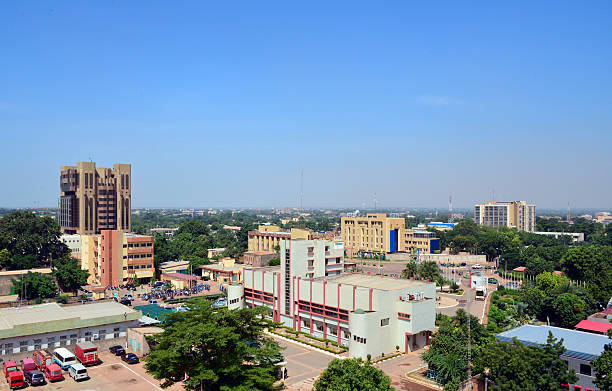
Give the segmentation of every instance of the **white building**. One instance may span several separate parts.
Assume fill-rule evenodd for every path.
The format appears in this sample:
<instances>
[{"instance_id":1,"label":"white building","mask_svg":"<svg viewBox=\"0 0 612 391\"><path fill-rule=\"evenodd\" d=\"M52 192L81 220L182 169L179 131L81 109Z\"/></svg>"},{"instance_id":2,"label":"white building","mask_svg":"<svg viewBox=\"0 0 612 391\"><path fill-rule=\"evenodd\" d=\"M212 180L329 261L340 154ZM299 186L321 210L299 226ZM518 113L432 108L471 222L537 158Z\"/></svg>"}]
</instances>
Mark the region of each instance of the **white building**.
<instances>
[{"instance_id":1,"label":"white building","mask_svg":"<svg viewBox=\"0 0 612 391\"><path fill-rule=\"evenodd\" d=\"M270 308L271 319L283 323L297 331L304 331L320 338L332 339L348 347L350 356L367 358L368 353L375 357L395 350L396 345L407 352L427 344L435 322L435 284L423 281L405 280L386 277L357 274L342 274L344 248L342 242L319 240L286 240L281 243L281 267L245 268L242 284L233 284L228 287L228 305L230 309L264 305Z\"/></svg>"},{"instance_id":2,"label":"white building","mask_svg":"<svg viewBox=\"0 0 612 391\"><path fill-rule=\"evenodd\" d=\"M515 228L520 231L534 232L536 228L536 205L527 203L526 201L510 201L506 202L492 201L475 205L475 215L474 220L477 224L485 226L496 227L505 226L511 228Z\"/></svg>"},{"instance_id":3,"label":"white building","mask_svg":"<svg viewBox=\"0 0 612 391\"><path fill-rule=\"evenodd\" d=\"M584 242L584 233L561 232L560 232L534 232L535 234L547 236L552 237L556 239L558 239L563 236L569 236L572 238L572 242Z\"/></svg>"}]
</instances>

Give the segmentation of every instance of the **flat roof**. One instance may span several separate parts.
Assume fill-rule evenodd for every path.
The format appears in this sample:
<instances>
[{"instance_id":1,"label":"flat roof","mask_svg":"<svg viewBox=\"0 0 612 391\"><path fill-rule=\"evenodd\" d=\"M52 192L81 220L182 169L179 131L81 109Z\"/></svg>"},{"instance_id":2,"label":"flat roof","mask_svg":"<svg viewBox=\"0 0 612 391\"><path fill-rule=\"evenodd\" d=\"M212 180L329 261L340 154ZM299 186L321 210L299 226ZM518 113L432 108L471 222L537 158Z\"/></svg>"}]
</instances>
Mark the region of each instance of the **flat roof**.
<instances>
[{"instance_id":1,"label":"flat roof","mask_svg":"<svg viewBox=\"0 0 612 391\"><path fill-rule=\"evenodd\" d=\"M200 265L199 268L204 270L221 271L227 271L227 272L240 270L240 269L244 267L244 265L242 264L235 265L230 267L226 267L222 265L216 264L212 264L210 265Z\"/></svg>"},{"instance_id":2,"label":"flat roof","mask_svg":"<svg viewBox=\"0 0 612 391\"><path fill-rule=\"evenodd\" d=\"M38 268L36 269L18 270L4 271L0 271L0 276L12 276L26 274L29 272L45 274L47 274L51 273L51 269L49 268Z\"/></svg>"},{"instance_id":3,"label":"flat roof","mask_svg":"<svg viewBox=\"0 0 612 391\"><path fill-rule=\"evenodd\" d=\"M168 261L160 264L160 269L167 268L169 268L179 266L187 266L189 265L189 261Z\"/></svg>"},{"instance_id":4,"label":"flat roof","mask_svg":"<svg viewBox=\"0 0 612 391\"><path fill-rule=\"evenodd\" d=\"M56 303L51 303L22 307L0 308L0 338L4 338L45 333L120 322L136 320L141 316L138 311L114 301L103 301L94 303L67 305L60 305Z\"/></svg>"},{"instance_id":5,"label":"flat roof","mask_svg":"<svg viewBox=\"0 0 612 391\"><path fill-rule=\"evenodd\" d=\"M277 254L276 252L270 251L248 251L243 254L263 255L268 255Z\"/></svg>"},{"instance_id":6,"label":"flat roof","mask_svg":"<svg viewBox=\"0 0 612 391\"><path fill-rule=\"evenodd\" d=\"M600 356L603 351L606 344L610 343L610 339L607 336L580 331L542 325L538 326L532 325L523 325L523 326L497 334L496 339L506 342L511 342L514 337L526 345L545 345L550 331L556 339L563 339L563 346L567 349L564 355L570 357L586 360L592 360Z\"/></svg>"},{"instance_id":7,"label":"flat roof","mask_svg":"<svg viewBox=\"0 0 612 391\"><path fill-rule=\"evenodd\" d=\"M164 273L163 272L162 277L164 276L180 280L199 280L200 278L201 277L186 275L187 274L177 273Z\"/></svg>"},{"instance_id":8,"label":"flat roof","mask_svg":"<svg viewBox=\"0 0 612 391\"><path fill-rule=\"evenodd\" d=\"M162 328L153 326L148 326L144 327L130 328L131 331L144 335L149 335L156 334L160 333L164 331Z\"/></svg>"},{"instance_id":9,"label":"flat roof","mask_svg":"<svg viewBox=\"0 0 612 391\"><path fill-rule=\"evenodd\" d=\"M421 280L416 280L398 279L390 277L378 276L371 276L360 274L341 274L337 276L321 277L314 280L324 280L344 284L376 289L386 291L400 290L403 289L431 284Z\"/></svg>"}]
</instances>

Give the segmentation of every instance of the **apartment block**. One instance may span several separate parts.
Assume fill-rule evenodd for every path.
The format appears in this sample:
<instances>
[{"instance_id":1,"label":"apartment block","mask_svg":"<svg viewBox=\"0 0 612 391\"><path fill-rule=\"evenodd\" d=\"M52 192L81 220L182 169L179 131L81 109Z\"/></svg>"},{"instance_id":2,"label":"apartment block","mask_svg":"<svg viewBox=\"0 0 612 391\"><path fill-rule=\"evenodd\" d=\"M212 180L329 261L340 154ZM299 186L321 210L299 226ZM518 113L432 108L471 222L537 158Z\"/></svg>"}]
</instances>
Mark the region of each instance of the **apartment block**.
<instances>
[{"instance_id":1,"label":"apartment block","mask_svg":"<svg viewBox=\"0 0 612 391\"><path fill-rule=\"evenodd\" d=\"M330 239L334 237L332 235L316 233L309 229L297 228L293 228L289 231L281 231L280 227L273 225L259 225L258 230L248 232L248 252L271 251L276 252L274 248L278 248L283 240L300 239L306 240L321 239L325 238Z\"/></svg>"},{"instance_id":2,"label":"apartment block","mask_svg":"<svg viewBox=\"0 0 612 391\"><path fill-rule=\"evenodd\" d=\"M154 237L130 233L119 230L104 230L98 235L62 235L61 240L69 245L73 256L79 255L81 268L90 272L88 283L93 285L108 286L117 286L133 282L136 276L141 283L149 282L155 273L154 264Z\"/></svg>"},{"instance_id":3,"label":"apartment block","mask_svg":"<svg viewBox=\"0 0 612 391\"><path fill-rule=\"evenodd\" d=\"M131 164L114 164L112 168L96 167L95 162L78 162L76 166L61 166L60 171L59 223L62 233L86 235L99 233L103 230L131 230Z\"/></svg>"},{"instance_id":4,"label":"apartment block","mask_svg":"<svg viewBox=\"0 0 612 391\"><path fill-rule=\"evenodd\" d=\"M243 271L243 283L228 285L228 305L229 309L260 306L267 306L270 310L270 319L281 322L297 331L306 332L316 337L333 339L349 348L349 356L366 358L369 353L375 357L395 350L397 345L407 352L428 344L431 330L435 328L435 284L423 281L405 280L386 277L343 273L343 245L342 241L308 240L286 240L281 245L281 267L256 268L246 267Z\"/></svg>"},{"instance_id":5,"label":"apartment block","mask_svg":"<svg viewBox=\"0 0 612 391\"><path fill-rule=\"evenodd\" d=\"M536 205L527 203L526 201L509 201L505 202L493 201L475 205L475 214L474 221L480 225L492 227L498 227L503 226L511 228L515 228L520 231L534 232L536 228Z\"/></svg>"}]
</instances>

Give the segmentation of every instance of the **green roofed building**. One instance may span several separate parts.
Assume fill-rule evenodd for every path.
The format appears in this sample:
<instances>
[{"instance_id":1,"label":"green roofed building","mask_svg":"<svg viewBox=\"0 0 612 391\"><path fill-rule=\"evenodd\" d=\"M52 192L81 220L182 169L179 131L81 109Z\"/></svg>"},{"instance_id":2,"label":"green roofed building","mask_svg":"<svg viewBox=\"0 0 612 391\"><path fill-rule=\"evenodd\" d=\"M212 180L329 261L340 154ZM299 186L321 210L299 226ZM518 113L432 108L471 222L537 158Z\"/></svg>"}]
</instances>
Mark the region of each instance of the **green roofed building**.
<instances>
[{"instance_id":1,"label":"green roofed building","mask_svg":"<svg viewBox=\"0 0 612 391\"><path fill-rule=\"evenodd\" d=\"M22 307L0 309L0 353L3 357L10 356L24 356L31 355L34 350L47 349L52 350L58 347L70 347L79 342L90 341L99 346L109 343L117 344L119 339L125 339L128 327L135 327L139 325L141 312L113 301L104 301L95 303L68 305L60 305L56 303L51 303Z\"/></svg>"},{"instance_id":2,"label":"green roofed building","mask_svg":"<svg viewBox=\"0 0 612 391\"><path fill-rule=\"evenodd\" d=\"M166 314L171 313L176 311L171 307L162 307L156 304L151 304L147 305L137 306L133 308L138 311L141 311L143 316L147 316L151 318L156 320L163 321Z\"/></svg>"}]
</instances>

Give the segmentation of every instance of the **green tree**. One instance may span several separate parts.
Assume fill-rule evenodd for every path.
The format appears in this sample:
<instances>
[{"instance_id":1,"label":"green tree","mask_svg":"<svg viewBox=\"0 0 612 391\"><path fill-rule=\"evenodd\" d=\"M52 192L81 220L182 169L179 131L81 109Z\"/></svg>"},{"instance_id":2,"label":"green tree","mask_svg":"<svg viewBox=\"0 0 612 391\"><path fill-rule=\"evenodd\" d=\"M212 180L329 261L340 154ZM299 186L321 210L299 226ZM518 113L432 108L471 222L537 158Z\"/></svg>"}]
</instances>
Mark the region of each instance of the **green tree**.
<instances>
[{"instance_id":1,"label":"green tree","mask_svg":"<svg viewBox=\"0 0 612 391\"><path fill-rule=\"evenodd\" d=\"M596 377L594 381L595 385L602 391L612 391L612 343L605 348L602 354L591 363L593 368L596 373ZM612 329L608 330L608 334L612 339Z\"/></svg>"},{"instance_id":2,"label":"green tree","mask_svg":"<svg viewBox=\"0 0 612 391\"><path fill-rule=\"evenodd\" d=\"M475 237L471 235L458 235L454 237L451 243L451 251L455 254L463 251L473 253L476 249L477 241Z\"/></svg>"},{"instance_id":3,"label":"green tree","mask_svg":"<svg viewBox=\"0 0 612 391\"><path fill-rule=\"evenodd\" d=\"M570 293L563 293L557 297L553 305L560 325L566 328L572 328L580 321L586 318L585 307L585 302L577 296Z\"/></svg>"},{"instance_id":4,"label":"green tree","mask_svg":"<svg viewBox=\"0 0 612 391\"><path fill-rule=\"evenodd\" d=\"M57 289L57 287L52 277L49 275L39 273L35 273L28 271L26 274L17 279L12 279L12 283L16 294L20 297L29 300L40 298L50 298L55 296Z\"/></svg>"},{"instance_id":5,"label":"green tree","mask_svg":"<svg viewBox=\"0 0 612 391\"><path fill-rule=\"evenodd\" d=\"M589 290L598 303L606 304L612 295L612 246L580 246L569 249L562 259L561 262L562 269L570 279L586 282Z\"/></svg>"},{"instance_id":6,"label":"green tree","mask_svg":"<svg viewBox=\"0 0 612 391\"><path fill-rule=\"evenodd\" d=\"M210 231L207 225L202 221L198 219L192 219L182 224L177 232L178 236L183 233L187 233L193 236L199 236L204 235L204 236L208 235Z\"/></svg>"},{"instance_id":7,"label":"green tree","mask_svg":"<svg viewBox=\"0 0 612 391\"><path fill-rule=\"evenodd\" d=\"M438 283L440 285L442 285L442 280L443 280L441 271L438 265L433 261L425 261L418 264L418 274L421 278Z\"/></svg>"},{"instance_id":8,"label":"green tree","mask_svg":"<svg viewBox=\"0 0 612 391\"><path fill-rule=\"evenodd\" d=\"M11 256L9 250L7 249L4 249L0 250L0 270L7 268L12 262Z\"/></svg>"},{"instance_id":9,"label":"green tree","mask_svg":"<svg viewBox=\"0 0 612 391\"><path fill-rule=\"evenodd\" d=\"M186 372L190 378L183 384L186 390L238 390L242 391L257 390L274 390L276 364L283 360L280 346L272 339L265 336L263 332L267 324L262 318L265 308L229 310L225 308L214 308L210 301L200 298L190 302L191 311L172 313L165 318L164 332L151 337L153 344L152 350L146 358L145 369L158 380L162 380L162 387L168 387L184 378Z\"/></svg>"},{"instance_id":10,"label":"green tree","mask_svg":"<svg viewBox=\"0 0 612 391\"><path fill-rule=\"evenodd\" d=\"M60 288L64 292L71 292L76 293L80 287L87 284L87 280L89 276L89 271L81 269L79 263L76 259L69 256L66 256L54 263L54 268L52 272Z\"/></svg>"},{"instance_id":11,"label":"green tree","mask_svg":"<svg viewBox=\"0 0 612 391\"><path fill-rule=\"evenodd\" d=\"M269 261L269 266L279 266L280 264L280 258L276 257L278 258L274 258Z\"/></svg>"},{"instance_id":12,"label":"green tree","mask_svg":"<svg viewBox=\"0 0 612 391\"><path fill-rule=\"evenodd\" d=\"M405 279L408 279L417 277L418 270L418 266L417 263L413 262L408 262L405 266L404 270L402 272L401 277Z\"/></svg>"},{"instance_id":13,"label":"green tree","mask_svg":"<svg viewBox=\"0 0 612 391\"><path fill-rule=\"evenodd\" d=\"M489 344L483 352L480 370L486 366L489 370L488 378L492 381L488 388L492 391L517 391L522 390L545 391L558 391L561 384L571 384L578 380L573 370L569 371L567 365L559 356L566 351L561 341L557 341L550 332L546 345L541 347L533 345L527 346L515 339L513 343L497 342Z\"/></svg>"},{"instance_id":14,"label":"green tree","mask_svg":"<svg viewBox=\"0 0 612 391\"><path fill-rule=\"evenodd\" d=\"M347 390L354 391L390 391L395 389L391 385L391 381L389 377L379 369L373 366L368 361L364 361L360 358L343 359L335 359L331 361L315 383L314 388L315 391L343 391Z\"/></svg>"}]
</instances>

